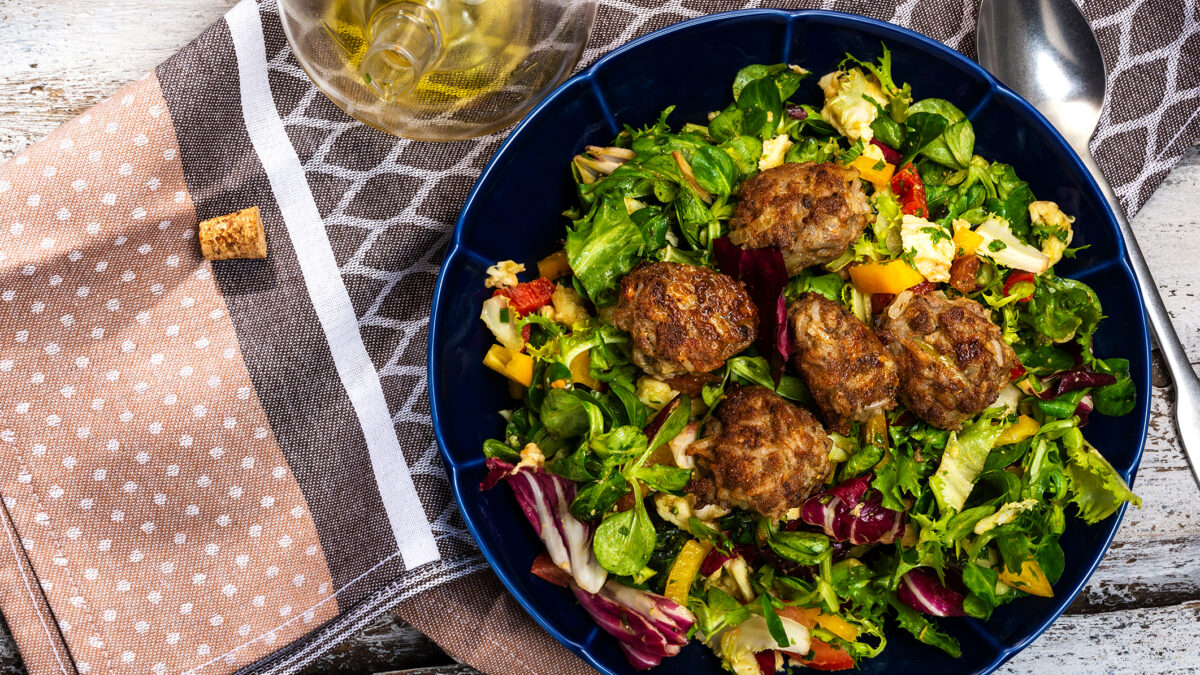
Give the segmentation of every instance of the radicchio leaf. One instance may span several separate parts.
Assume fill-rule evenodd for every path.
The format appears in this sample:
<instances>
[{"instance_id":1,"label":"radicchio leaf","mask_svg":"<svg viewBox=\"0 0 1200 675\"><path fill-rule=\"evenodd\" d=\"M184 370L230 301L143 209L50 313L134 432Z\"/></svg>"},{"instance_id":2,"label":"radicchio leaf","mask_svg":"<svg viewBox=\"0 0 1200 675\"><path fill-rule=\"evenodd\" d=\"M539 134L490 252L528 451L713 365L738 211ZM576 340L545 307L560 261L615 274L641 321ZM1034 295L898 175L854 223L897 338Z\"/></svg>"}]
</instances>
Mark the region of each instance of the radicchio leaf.
<instances>
[{"instance_id":1,"label":"radicchio leaf","mask_svg":"<svg viewBox=\"0 0 1200 675\"><path fill-rule=\"evenodd\" d=\"M576 494L576 483L541 469L526 465L516 466L497 458L488 458L486 463L489 473L480 486L482 490L488 490L503 480L510 485L525 516L545 545L553 564L569 571L576 584L590 592L598 591L604 584L608 572L596 561L592 545L592 527L577 520L570 512L569 507Z\"/></svg>"},{"instance_id":2,"label":"radicchio leaf","mask_svg":"<svg viewBox=\"0 0 1200 675\"><path fill-rule=\"evenodd\" d=\"M709 552L701 563L700 574L706 577L710 576L723 566L726 562L740 556L747 562L753 563L761 552L757 547L750 545L737 545L727 552L715 547Z\"/></svg>"},{"instance_id":3,"label":"radicchio leaf","mask_svg":"<svg viewBox=\"0 0 1200 675\"><path fill-rule=\"evenodd\" d=\"M531 566L530 573L548 582L563 588L568 588L572 580L571 574L554 564L547 553L543 552L536 556Z\"/></svg>"},{"instance_id":4,"label":"radicchio leaf","mask_svg":"<svg viewBox=\"0 0 1200 675\"><path fill-rule=\"evenodd\" d=\"M1043 400L1051 400L1070 392L1089 387L1099 387L1114 384L1117 380L1113 375L1097 372L1085 365L1080 365L1054 376L1056 382L1038 395Z\"/></svg>"},{"instance_id":5,"label":"radicchio leaf","mask_svg":"<svg viewBox=\"0 0 1200 675\"><path fill-rule=\"evenodd\" d=\"M802 105L790 104L785 107L786 114L792 119L802 121L806 119L809 115Z\"/></svg>"},{"instance_id":6,"label":"radicchio leaf","mask_svg":"<svg viewBox=\"0 0 1200 675\"><path fill-rule=\"evenodd\" d=\"M877 146L881 151L886 162L898 166L902 158L901 153L880 141L876 138L872 138L871 144Z\"/></svg>"},{"instance_id":7,"label":"radicchio leaf","mask_svg":"<svg viewBox=\"0 0 1200 675\"><path fill-rule=\"evenodd\" d=\"M805 522L822 528L826 535L837 541L858 545L878 542L892 543L903 527L902 512L882 507L882 494L870 487L871 475L867 474L844 482L806 500L802 508L802 518Z\"/></svg>"},{"instance_id":8,"label":"radicchio leaf","mask_svg":"<svg viewBox=\"0 0 1200 675\"><path fill-rule=\"evenodd\" d=\"M734 557L734 554L724 552L717 548L712 548L701 563L700 572L702 576L707 577L711 575L721 568L724 563Z\"/></svg>"},{"instance_id":9,"label":"radicchio leaf","mask_svg":"<svg viewBox=\"0 0 1200 675\"><path fill-rule=\"evenodd\" d=\"M1083 397L1078 404L1073 414L1080 419L1078 425L1082 427L1087 424L1090 412L1094 409L1094 403L1091 393Z\"/></svg>"},{"instance_id":10,"label":"radicchio leaf","mask_svg":"<svg viewBox=\"0 0 1200 675\"><path fill-rule=\"evenodd\" d=\"M632 588L610 580L596 593L588 592L572 583L571 590L582 606L601 628L618 639L620 648L635 668L646 669L659 665L663 659L677 654L688 641L687 634L696 620L690 611L664 596Z\"/></svg>"},{"instance_id":11,"label":"radicchio leaf","mask_svg":"<svg viewBox=\"0 0 1200 675\"><path fill-rule=\"evenodd\" d=\"M775 322L776 330L775 349L772 353L772 358L779 355L781 364L778 373L774 369L774 361L772 361L773 368L772 375L777 385L782 373L782 365L791 355L793 347L787 324L788 309L786 296L781 289L777 299L775 313Z\"/></svg>"},{"instance_id":12,"label":"radicchio leaf","mask_svg":"<svg viewBox=\"0 0 1200 675\"><path fill-rule=\"evenodd\" d=\"M665 422L669 417L681 403L681 397L676 396L665 405L646 426L643 430L643 434L649 439L653 439L662 427Z\"/></svg>"},{"instance_id":13,"label":"radicchio leaf","mask_svg":"<svg viewBox=\"0 0 1200 675\"><path fill-rule=\"evenodd\" d=\"M731 277L743 281L758 311L759 327L757 342L759 352L769 360L773 380L778 383L792 348L787 328L787 305L783 292L789 278L782 253L777 247L750 249L736 246L726 236L714 241L714 251L720 270Z\"/></svg>"},{"instance_id":14,"label":"radicchio leaf","mask_svg":"<svg viewBox=\"0 0 1200 675\"><path fill-rule=\"evenodd\" d=\"M899 585L898 596L902 602L917 611L939 617L966 616L963 606L964 595L943 585L933 573L921 568L915 568L904 574Z\"/></svg>"}]
</instances>

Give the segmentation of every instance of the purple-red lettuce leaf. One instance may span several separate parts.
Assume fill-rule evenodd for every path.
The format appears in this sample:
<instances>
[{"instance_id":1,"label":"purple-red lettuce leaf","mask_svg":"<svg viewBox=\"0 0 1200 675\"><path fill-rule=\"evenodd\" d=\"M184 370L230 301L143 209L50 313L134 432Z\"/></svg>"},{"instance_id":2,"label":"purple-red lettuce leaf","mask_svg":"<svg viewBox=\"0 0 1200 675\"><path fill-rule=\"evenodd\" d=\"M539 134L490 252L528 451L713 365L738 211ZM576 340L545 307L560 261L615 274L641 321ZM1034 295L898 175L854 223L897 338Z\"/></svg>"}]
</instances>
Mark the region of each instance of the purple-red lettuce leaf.
<instances>
[{"instance_id":1,"label":"purple-red lettuce leaf","mask_svg":"<svg viewBox=\"0 0 1200 675\"><path fill-rule=\"evenodd\" d=\"M734 558L736 554L731 552L725 552L718 548L712 548L702 562L700 569L700 574L706 577L710 576L723 566L725 562Z\"/></svg>"},{"instance_id":2,"label":"purple-red lettuce leaf","mask_svg":"<svg viewBox=\"0 0 1200 675\"><path fill-rule=\"evenodd\" d=\"M791 352L791 344L787 329L787 307L783 292L789 278L782 253L777 247L750 249L737 246L725 236L714 241L713 249L720 270L727 275L744 282L759 314L759 331L756 343L760 352L770 363L773 381L778 383L782 375L784 366Z\"/></svg>"},{"instance_id":3,"label":"purple-red lettuce leaf","mask_svg":"<svg viewBox=\"0 0 1200 675\"><path fill-rule=\"evenodd\" d=\"M879 148L883 154L885 161L896 166L897 171L901 168L899 164L902 158L901 153L885 144L877 138L873 138L870 143Z\"/></svg>"},{"instance_id":4,"label":"purple-red lettuce leaf","mask_svg":"<svg viewBox=\"0 0 1200 675\"><path fill-rule=\"evenodd\" d=\"M801 105L795 104L789 104L785 106L785 113L792 119L800 121L807 119L808 113L806 109Z\"/></svg>"},{"instance_id":5,"label":"purple-red lettuce leaf","mask_svg":"<svg viewBox=\"0 0 1200 675\"><path fill-rule=\"evenodd\" d=\"M709 552L701 563L700 572L703 576L710 576L724 565L724 563L739 556L748 562L753 562L761 552L756 546L747 544L738 544L726 552L719 548L714 548Z\"/></svg>"},{"instance_id":6,"label":"purple-red lettuce leaf","mask_svg":"<svg viewBox=\"0 0 1200 675\"><path fill-rule=\"evenodd\" d=\"M1081 399L1076 408L1074 415L1079 418L1078 426L1083 426L1087 424L1090 412L1094 409L1094 402L1091 394L1087 394Z\"/></svg>"},{"instance_id":7,"label":"purple-red lettuce leaf","mask_svg":"<svg viewBox=\"0 0 1200 675\"><path fill-rule=\"evenodd\" d=\"M608 573L596 560L592 545L592 527L576 519L570 512L569 507L576 495L576 483L539 468L513 465L497 458L488 458L486 463L489 473L480 486L485 491L503 480L511 487L524 514L544 544L553 563L568 572L579 586L590 592L601 590Z\"/></svg>"},{"instance_id":8,"label":"purple-red lettuce leaf","mask_svg":"<svg viewBox=\"0 0 1200 675\"><path fill-rule=\"evenodd\" d=\"M905 573L901 578L898 590L898 596L902 602L917 611L939 617L966 616L963 606L965 595L942 584L935 574L922 568L915 568Z\"/></svg>"},{"instance_id":9,"label":"purple-red lettuce leaf","mask_svg":"<svg viewBox=\"0 0 1200 675\"><path fill-rule=\"evenodd\" d=\"M773 357L777 354L781 359L781 363L786 361L791 355L793 348L790 332L787 328L787 321L788 309L786 296L781 289L776 302L775 318L776 332L775 349L772 353ZM777 384L782 371L775 372L773 364L772 374Z\"/></svg>"},{"instance_id":10,"label":"purple-red lettuce leaf","mask_svg":"<svg viewBox=\"0 0 1200 675\"><path fill-rule=\"evenodd\" d=\"M1117 379L1113 375L1097 372L1085 365L1080 365L1049 378L1055 380L1054 384L1037 396L1043 400L1051 400L1070 392L1089 387L1100 387L1116 383Z\"/></svg>"},{"instance_id":11,"label":"purple-red lettuce leaf","mask_svg":"<svg viewBox=\"0 0 1200 675\"><path fill-rule=\"evenodd\" d=\"M677 654L688 641L687 634L696 620L690 611L664 596L632 588L610 580L596 593L587 592L574 583L571 590L581 605L601 628L618 639L620 647L631 664L638 669L646 669L659 665L663 659Z\"/></svg>"},{"instance_id":12,"label":"purple-red lettuce leaf","mask_svg":"<svg viewBox=\"0 0 1200 675\"><path fill-rule=\"evenodd\" d=\"M871 476L867 474L844 482L806 500L802 508L801 517L804 522L822 528L826 535L837 541L858 545L878 542L892 543L903 527L903 513L882 506L883 494L870 487Z\"/></svg>"}]
</instances>

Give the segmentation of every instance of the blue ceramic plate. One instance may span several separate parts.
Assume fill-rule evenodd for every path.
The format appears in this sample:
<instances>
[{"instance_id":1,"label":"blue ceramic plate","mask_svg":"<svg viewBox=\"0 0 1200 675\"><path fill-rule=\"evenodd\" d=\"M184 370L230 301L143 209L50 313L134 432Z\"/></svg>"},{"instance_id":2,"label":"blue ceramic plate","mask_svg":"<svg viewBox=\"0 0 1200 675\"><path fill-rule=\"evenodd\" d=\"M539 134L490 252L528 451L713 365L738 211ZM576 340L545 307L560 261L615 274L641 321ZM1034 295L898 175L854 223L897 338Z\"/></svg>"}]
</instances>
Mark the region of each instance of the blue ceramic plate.
<instances>
[{"instance_id":1,"label":"blue ceramic plate","mask_svg":"<svg viewBox=\"0 0 1200 675\"><path fill-rule=\"evenodd\" d=\"M723 108L730 100L729 84L737 70L750 63L792 63L814 72L795 99L821 106L814 76L833 70L847 51L867 61L879 55L882 41L892 50L896 79L911 83L915 98L940 97L957 104L973 120L978 155L1013 165L1039 198L1053 200L1076 217L1075 245L1089 245L1080 255L1059 265L1060 274L1081 279L1096 289L1107 315L1095 339L1098 355L1128 357L1138 393L1135 411L1121 419L1094 415L1085 433L1131 483L1143 449L1149 410L1149 341L1140 299L1115 223L1095 184L1071 149L1037 111L973 62L936 41L892 25L853 15L819 11L746 10L704 17L670 26L620 47L556 90L513 131L479 178L460 216L434 297L429 346L429 381L435 430L464 519L492 568L529 614L562 643L604 673L632 673L613 638L599 630L568 592L532 576L527 570L542 547L507 488L483 492L477 488L485 472L481 443L504 429L496 410L512 406L504 383L481 366L481 359L492 339L479 319L486 268L498 260L536 261L559 248L566 222L560 214L575 200L568 161L587 144L607 144L625 124L640 126L653 121L666 106L677 105L670 123L706 122L706 112ZM1041 634L1075 598L1107 549L1120 520L1119 514L1092 527L1073 520L1062 538L1067 564L1054 598L1026 598L1003 607L987 622L970 619L941 620L940 625L963 643L963 656L956 660L893 629L881 657L862 662L863 672L990 672ZM708 648L694 642L656 671L697 674L722 672Z\"/></svg>"}]
</instances>

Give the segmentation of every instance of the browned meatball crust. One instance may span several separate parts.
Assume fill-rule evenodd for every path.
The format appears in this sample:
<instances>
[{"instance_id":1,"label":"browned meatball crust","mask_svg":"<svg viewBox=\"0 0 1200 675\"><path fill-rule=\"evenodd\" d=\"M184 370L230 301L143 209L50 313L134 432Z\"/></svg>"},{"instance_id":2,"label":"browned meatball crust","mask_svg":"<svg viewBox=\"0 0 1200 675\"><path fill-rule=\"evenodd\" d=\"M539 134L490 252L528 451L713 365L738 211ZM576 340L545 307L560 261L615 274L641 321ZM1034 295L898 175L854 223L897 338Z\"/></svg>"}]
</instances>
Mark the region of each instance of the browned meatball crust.
<instances>
[{"instance_id":1,"label":"browned meatball crust","mask_svg":"<svg viewBox=\"0 0 1200 675\"><path fill-rule=\"evenodd\" d=\"M684 374L708 372L720 367L727 359L748 347L757 337L758 316L756 309L742 282L708 268L667 262L642 263L622 279L617 306L612 314L612 323L631 334L633 342L633 361L648 373L662 379Z\"/></svg>"},{"instance_id":2,"label":"browned meatball crust","mask_svg":"<svg viewBox=\"0 0 1200 675\"><path fill-rule=\"evenodd\" d=\"M735 212L730 222L730 240L735 244L749 248L779 247L783 254L788 273L793 276L806 267L830 262L846 251L875 217L863 190L857 169L826 163L788 163L759 173L742 184Z\"/></svg>"},{"instance_id":3,"label":"browned meatball crust","mask_svg":"<svg viewBox=\"0 0 1200 675\"><path fill-rule=\"evenodd\" d=\"M803 295L789 307L789 319L795 348L791 362L807 384L827 426L840 433L848 433L850 421L865 421L874 415L895 408L898 379L896 363L877 336L863 323L840 305L818 294L809 292Z\"/></svg>"},{"instance_id":4,"label":"browned meatball crust","mask_svg":"<svg viewBox=\"0 0 1200 675\"><path fill-rule=\"evenodd\" d=\"M789 509L800 506L808 496L822 485L831 467L828 455L832 442L819 422L811 413L790 403L767 388L733 386L715 411L706 428L704 437L689 446L687 452L695 456L699 469L695 487L709 493L698 495L725 506L753 510L773 520L781 518Z\"/></svg>"},{"instance_id":5,"label":"browned meatball crust","mask_svg":"<svg viewBox=\"0 0 1200 675\"><path fill-rule=\"evenodd\" d=\"M980 412L993 403L1009 381L1012 368L1017 359L1013 350L1002 338L1002 330L989 320L987 312L979 303L967 298L949 300L942 291L917 295L907 291L898 295L881 318L879 334L898 364L900 376L900 399L916 416L941 429L960 429L963 421Z\"/></svg>"}]
</instances>

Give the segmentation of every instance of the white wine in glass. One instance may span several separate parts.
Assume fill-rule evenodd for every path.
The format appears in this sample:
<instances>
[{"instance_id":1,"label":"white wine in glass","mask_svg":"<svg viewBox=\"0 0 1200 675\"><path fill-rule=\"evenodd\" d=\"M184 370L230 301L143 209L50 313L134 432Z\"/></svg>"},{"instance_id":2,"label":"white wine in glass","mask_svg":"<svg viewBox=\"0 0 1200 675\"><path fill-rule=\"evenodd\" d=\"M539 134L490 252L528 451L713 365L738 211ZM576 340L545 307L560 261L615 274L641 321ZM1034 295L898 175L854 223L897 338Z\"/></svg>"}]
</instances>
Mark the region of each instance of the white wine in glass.
<instances>
[{"instance_id":1,"label":"white wine in glass","mask_svg":"<svg viewBox=\"0 0 1200 675\"><path fill-rule=\"evenodd\" d=\"M281 0L282 22L296 58L320 90L346 112L365 123L392 134L423 140L447 141L484 135L515 122L570 73L585 46L595 15L595 0Z\"/></svg>"}]
</instances>

